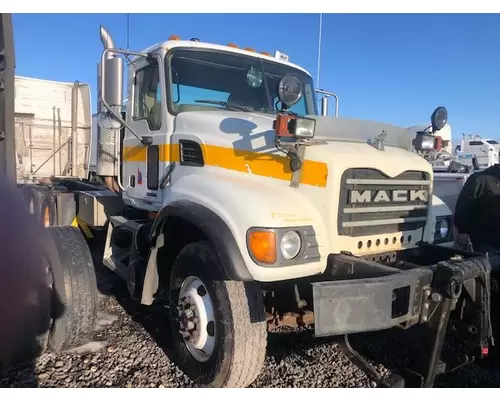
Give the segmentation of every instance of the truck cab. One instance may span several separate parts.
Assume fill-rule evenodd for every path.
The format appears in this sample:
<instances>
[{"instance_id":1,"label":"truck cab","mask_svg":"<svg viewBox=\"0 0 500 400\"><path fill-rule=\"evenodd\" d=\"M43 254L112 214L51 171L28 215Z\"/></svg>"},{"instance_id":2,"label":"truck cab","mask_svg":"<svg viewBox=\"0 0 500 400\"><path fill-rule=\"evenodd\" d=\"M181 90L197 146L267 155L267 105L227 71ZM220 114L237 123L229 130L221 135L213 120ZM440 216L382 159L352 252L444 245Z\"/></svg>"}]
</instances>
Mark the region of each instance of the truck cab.
<instances>
[{"instance_id":1,"label":"truck cab","mask_svg":"<svg viewBox=\"0 0 500 400\"><path fill-rule=\"evenodd\" d=\"M312 75L278 50L274 55L249 48L201 42L197 39L183 40L176 36L139 52L117 49L107 29L100 28L104 50L101 57L98 127L97 173L106 183L112 197L124 203L119 212L106 212L107 217L96 222L94 211L81 218L90 225L106 227L107 233L103 263L127 280L131 296L144 305L165 303L174 334L173 341L183 369L194 381L207 386L247 386L256 378L265 359L266 330L282 325L314 325L317 337L411 326L437 317L428 313L432 293L441 289L434 287L434 272L452 278L446 271L453 264L438 264L454 257L451 211L433 192L433 173L431 165L414 151L408 129L385 123L319 115ZM433 132L446 126L447 110L439 107L431 117ZM104 195L87 193L81 208L97 204ZM434 362L425 373L427 385L431 385L436 373ZM123 87L123 55L128 57L127 88ZM124 94L128 98L125 115L121 115ZM470 268L456 261L455 268ZM445 277L446 288L453 282Z\"/></svg>"},{"instance_id":2,"label":"truck cab","mask_svg":"<svg viewBox=\"0 0 500 400\"><path fill-rule=\"evenodd\" d=\"M301 257L288 260L278 253L273 263L284 264L287 268L269 269L269 263L246 251L242 252L249 275L260 282L296 278L323 272L327 254L349 252L357 256L378 255L414 248L420 240L434 242L436 223L450 225L449 215L435 215L433 206L441 201L432 197L432 171L428 163L408 151L409 137L404 129L388 124L319 116L312 78L305 70L287 61L246 49L173 39L145 50L149 57L137 56L130 65L126 119L127 127L124 137L119 182L123 186L122 197L127 206L158 213L171 202L194 202L222 217L241 248L245 249L248 238L244 233L259 226L314 230L313 240L318 243ZM280 79L288 74L294 76L302 89L301 98L287 110L315 124L314 137L324 142L305 147L300 170L292 171L287 153L276 146L276 134L273 125L279 112L280 99L278 94ZM384 150L380 150L366 142L383 133L387 134ZM452 244L452 237L447 234L438 242ZM141 142L143 137L149 138L151 144L144 146Z\"/></svg>"}]
</instances>

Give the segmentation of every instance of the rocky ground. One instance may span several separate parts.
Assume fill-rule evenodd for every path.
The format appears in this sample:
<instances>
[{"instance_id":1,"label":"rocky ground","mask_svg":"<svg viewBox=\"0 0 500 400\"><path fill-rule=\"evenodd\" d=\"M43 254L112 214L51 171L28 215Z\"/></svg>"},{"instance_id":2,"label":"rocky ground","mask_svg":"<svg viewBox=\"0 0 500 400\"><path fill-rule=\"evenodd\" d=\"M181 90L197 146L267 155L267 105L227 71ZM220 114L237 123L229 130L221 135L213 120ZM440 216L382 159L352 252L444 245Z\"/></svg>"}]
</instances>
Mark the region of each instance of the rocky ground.
<instances>
[{"instance_id":1,"label":"rocky ground","mask_svg":"<svg viewBox=\"0 0 500 400\"><path fill-rule=\"evenodd\" d=\"M0 387L191 387L195 385L173 364L169 342L170 335L165 319L158 310L145 312L132 305L119 295L102 296L99 317L100 328L91 344L85 347L68 353L56 355L48 352L42 355L34 365L25 365L17 368L0 371ZM284 331L269 335L267 360L263 371L252 387L376 387L375 382L348 358L341 350L338 339L314 339L311 330ZM404 334L397 332L383 332L352 336L351 341L354 348L370 359L370 363L381 376L388 377L393 369L406 363L418 349L415 333L410 331ZM470 365L456 372L438 377L436 386L447 387L500 387L500 366L484 366Z\"/></svg>"}]
</instances>

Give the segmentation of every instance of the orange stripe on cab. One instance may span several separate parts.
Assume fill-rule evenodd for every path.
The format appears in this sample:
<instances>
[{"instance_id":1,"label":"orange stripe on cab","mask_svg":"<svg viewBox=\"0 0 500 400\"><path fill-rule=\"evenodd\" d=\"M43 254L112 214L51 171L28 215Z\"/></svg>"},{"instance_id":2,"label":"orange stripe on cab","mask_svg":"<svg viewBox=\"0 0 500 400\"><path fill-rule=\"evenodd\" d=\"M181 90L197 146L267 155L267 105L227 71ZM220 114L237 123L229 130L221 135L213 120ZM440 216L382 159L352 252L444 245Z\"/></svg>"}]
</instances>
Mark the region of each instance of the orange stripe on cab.
<instances>
[{"instance_id":1,"label":"orange stripe on cab","mask_svg":"<svg viewBox=\"0 0 500 400\"><path fill-rule=\"evenodd\" d=\"M249 173L255 175L283 180L290 180L292 176L288 157L277 155L210 145L202 145L203 154L206 165L222 168L243 173ZM322 187L326 187L328 172L328 168L326 163L309 160L304 160L303 163L300 183ZM123 148L123 158L124 162L146 162L147 156L147 152L146 147L140 146L132 146ZM178 162L180 158L179 153L179 144L172 145L160 145L160 161L165 162Z\"/></svg>"}]
</instances>

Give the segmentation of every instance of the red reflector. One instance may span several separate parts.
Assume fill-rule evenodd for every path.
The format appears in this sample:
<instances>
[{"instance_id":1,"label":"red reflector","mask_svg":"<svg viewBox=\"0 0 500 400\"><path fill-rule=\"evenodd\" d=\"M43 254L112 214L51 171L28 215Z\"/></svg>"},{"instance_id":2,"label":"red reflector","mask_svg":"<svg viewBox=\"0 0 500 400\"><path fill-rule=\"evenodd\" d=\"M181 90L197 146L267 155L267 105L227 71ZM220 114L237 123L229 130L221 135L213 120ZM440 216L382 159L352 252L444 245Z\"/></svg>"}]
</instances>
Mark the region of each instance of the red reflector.
<instances>
[{"instance_id":1,"label":"red reflector","mask_svg":"<svg viewBox=\"0 0 500 400\"><path fill-rule=\"evenodd\" d=\"M482 355L487 356L489 352L489 348L488 347L484 347L483 349L482 347L481 353Z\"/></svg>"}]
</instances>

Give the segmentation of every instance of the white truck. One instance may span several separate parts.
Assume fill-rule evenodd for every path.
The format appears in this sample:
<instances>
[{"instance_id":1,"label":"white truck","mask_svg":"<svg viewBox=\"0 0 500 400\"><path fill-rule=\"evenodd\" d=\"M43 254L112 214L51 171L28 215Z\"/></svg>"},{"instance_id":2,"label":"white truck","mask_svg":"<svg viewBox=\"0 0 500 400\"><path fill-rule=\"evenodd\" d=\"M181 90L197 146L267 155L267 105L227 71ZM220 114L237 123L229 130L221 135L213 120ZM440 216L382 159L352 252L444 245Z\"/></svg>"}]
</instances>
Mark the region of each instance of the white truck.
<instances>
[{"instance_id":1,"label":"white truck","mask_svg":"<svg viewBox=\"0 0 500 400\"><path fill-rule=\"evenodd\" d=\"M408 129L412 137L427 135L428 139L423 141L423 147L417 151L422 156L431 164L434 172L434 193L454 212L456 202L463 186L471 174L499 163L499 152L500 146L496 140L490 139L483 139L477 135L475 137L463 135L461 142L452 152L451 128L447 123L443 129L433 132L426 126L415 126Z\"/></svg>"},{"instance_id":2,"label":"white truck","mask_svg":"<svg viewBox=\"0 0 500 400\"><path fill-rule=\"evenodd\" d=\"M490 139L484 139L477 135L473 136L464 134L462 138L461 143L455 153L459 158L459 162L464 163L474 157L478 160L478 168L483 169L499 163L499 157L500 145L496 140ZM467 160L463 159L467 156Z\"/></svg>"},{"instance_id":3,"label":"white truck","mask_svg":"<svg viewBox=\"0 0 500 400\"><path fill-rule=\"evenodd\" d=\"M318 115L312 75L279 52L277 57L231 44L227 46L174 37L139 52L118 50L106 28L100 27L104 49L101 60L96 172L106 187L82 181L53 178L43 196L57 209L57 219L45 230L56 244L49 268L71 285L55 284L55 289L64 300L74 293L63 316L66 332L54 320L48 346L57 352L87 339L95 319L95 279L87 245L104 240L103 264L127 281L130 296L144 306L159 304L166 309L180 368L200 386L239 387L249 386L259 374L265 358L268 330L280 325L313 325L316 336L344 335L421 324L428 334L421 346L422 359L413 366L421 386L432 387L436 374L457 365L441 363L443 340L449 327L457 331L467 358L485 356L490 343L489 288L490 263L486 257L452 249L451 211L433 192L432 167L414 152L406 129L384 123ZM123 114L123 55L128 59L127 108ZM441 115L431 117L436 130L444 124Z\"/></svg>"}]
</instances>

